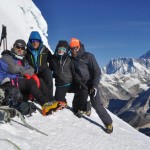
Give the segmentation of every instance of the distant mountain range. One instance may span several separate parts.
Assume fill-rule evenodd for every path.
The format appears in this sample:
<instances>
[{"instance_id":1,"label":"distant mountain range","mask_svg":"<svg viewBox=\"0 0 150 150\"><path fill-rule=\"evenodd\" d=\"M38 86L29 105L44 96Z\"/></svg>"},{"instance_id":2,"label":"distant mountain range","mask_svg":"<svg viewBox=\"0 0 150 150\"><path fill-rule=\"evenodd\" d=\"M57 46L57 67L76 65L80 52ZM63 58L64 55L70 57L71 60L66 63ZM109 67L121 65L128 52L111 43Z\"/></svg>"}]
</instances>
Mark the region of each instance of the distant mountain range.
<instances>
[{"instance_id":1,"label":"distant mountain range","mask_svg":"<svg viewBox=\"0 0 150 150\"><path fill-rule=\"evenodd\" d=\"M119 58L111 60L110 61L106 67L105 67L103 71L107 74L115 74L119 73L124 74L137 74L142 73L145 77L145 75L150 73L150 51L147 52L147 53L143 55L139 58L138 59L128 58ZM141 77L141 74L140 75Z\"/></svg>"},{"instance_id":2,"label":"distant mountain range","mask_svg":"<svg viewBox=\"0 0 150 150\"><path fill-rule=\"evenodd\" d=\"M102 76L99 87L100 91L100 95L103 101L104 101L104 105L111 111L122 119L127 122L131 125L136 128L140 131L145 133L145 134L150 136L150 49L149 51L140 57L136 59L130 58L118 58L111 60L110 61L107 66L103 68L102 72Z\"/></svg>"},{"instance_id":3,"label":"distant mountain range","mask_svg":"<svg viewBox=\"0 0 150 150\"><path fill-rule=\"evenodd\" d=\"M147 59L150 59L150 50L148 51L143 55L139 58Z\"/></svg>"}]
</instances>

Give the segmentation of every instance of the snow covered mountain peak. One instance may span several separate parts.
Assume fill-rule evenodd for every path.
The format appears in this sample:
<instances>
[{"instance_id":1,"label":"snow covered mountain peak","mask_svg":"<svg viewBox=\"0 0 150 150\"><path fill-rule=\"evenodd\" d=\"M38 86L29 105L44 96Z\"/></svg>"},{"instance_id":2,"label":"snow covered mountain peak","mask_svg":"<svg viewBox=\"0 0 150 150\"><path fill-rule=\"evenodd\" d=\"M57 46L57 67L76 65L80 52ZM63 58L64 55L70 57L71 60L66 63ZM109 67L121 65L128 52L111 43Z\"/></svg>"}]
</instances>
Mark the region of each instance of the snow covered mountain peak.
<instances>
[{"instance_id":1,"label":"snow covered mountain peak","mask_svg":"<svg viewBox=\"0 0 150 150\"><path fill-rule=\"evenodd\" d=\"M115 58L117 59L110 60L110 61L106 67L106 73L109 74L119 73L119 72L123 74L124 74L129 70L130 66L133 66L134 62L133 58Z\"/></svg>"},{"instance_id":2,"label":"snow covered mountain peak","mask_svg":"<svg viewBox=\"0 0 150 150\"><path fill-rule=\"evenodd\" d=\"M117 73L124 74L135 74L135 76L139 75L141 76L145 75L150 74L150 60L148 59L138 58L140 59L126 58L115 58L117 59L110 60L110 61L104 70L105 73L108 74L119 74Z\"/></svg>"},{"instance_id":3,"label":"snow covered mountain peak","mask_svg":"<svg viewBox=\"0 0 150 150\"><path fill-rule=\"evenodd\" d=\"M148 51L148 52L139 58L135 59L131 58L118 58L111 60L110 61L107 66L103 69L103 72L99 87L101 99L103 99L105 106L108 106L108 109L112 111L114 113L118 112L120 118L121 117L131 125L141 130L146 134L150 136L149 132L150 128L145 128L149 126L150 121L148 117L150 116L150 105L149 101L150 81L150 51ZM134 101L138 103L138 107L134 105ZM142 106L139 104L143 102L144 101L145 102ZM138 124L134 123L138 121ZM144 129L145 127L144 131L142 128L142 125ZM137 113L132 113L135 112Z\"/></svg>"},{"instance_id":4,"label":"snow covered mountain peak","mask_svg":"<svg viewBox=\"0 0 150 150\"><path fill-rule=\"evenodd\" d=\"M103 73L100 84L101 84L104 90L105 88L112 94L108 94L107 98L104 98L104 96L102 96L103 98L108 100L109 99L115 98L118 99L130 99L131 97L136 95L143 90L147 90L149 88L150 76L150 59L146 59L142 57L142 58L135 59L131 58L118 58L111 60L110 61L107 66L103 69ZM112 93L113 91L113 95Z\"/></svg>"},{"instance_id":5,"label":"snow covered mountain peak","mask_svg":"<svg viewBox=\"0 0 150 150\"><path fill-rule=\"evenodd\" d=\"M0 0L0 12L1 16L0 21L0 34L1 32L1 25L3 24L7 26L7 34L8 48L9 50L12 46L15 40L18 39L22 38L23 39L27 42L31 31L39 31L40 34L43 40L45 45L49 48L50 48L47 38L48 34L47 33L47 28L48 30L47 24L40 11L31 0L14 0L12 1L8 0L2 1L4 0Z\"/></svg>"},{"instance_id":6,"label":"snow covered mountain peak","mask_svg":"<svg viewBox=\"0 0 150 150\"><path fill-rule=\"evenodd\" d=\"M150 50L148 51L143 55L139 58L147 59L150 59Z\"/></svg>"}]
</instances>

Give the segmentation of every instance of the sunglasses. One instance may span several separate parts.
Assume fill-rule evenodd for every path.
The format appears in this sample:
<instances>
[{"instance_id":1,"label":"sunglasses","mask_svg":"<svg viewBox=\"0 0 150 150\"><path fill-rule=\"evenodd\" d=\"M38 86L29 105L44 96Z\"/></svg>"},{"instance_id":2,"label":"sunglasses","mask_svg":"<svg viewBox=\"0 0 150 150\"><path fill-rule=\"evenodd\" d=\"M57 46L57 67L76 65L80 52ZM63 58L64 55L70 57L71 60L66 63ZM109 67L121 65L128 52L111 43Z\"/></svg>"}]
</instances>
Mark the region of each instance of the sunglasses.
<instances>
[{"instance_id":1,"label":"sunglasses","mask_svg":"<svg viewBox=\"0 0 150 150\"><path fill-rule=\"evenodd\" d=\"M32 43L36 42L40 42L40 40L36 39L32 39L31 42Z\"/></svg>"},{"instance_id":2,"label":"sunglasses","mask_svg":"<svg viewBox=\"0 0 150 150\"><path fill-rule=\"evenodd\" d=\"M25 50L25 47L16 46L17 49Z\"/></svg>"},{"instance_id":3,"label":"sunglasses","mask_svg":"<svg viewBox=\"0 0 150 150\"><path fill-rule=\"evenodd\" d=\"M62 47L59 47L58 50L65 51L66 51L66 48Z\"/></svg>"},{"instance_id":4,"label":"sunglasses","mask_svg":"<svg viewBox=\"0 0 150 150\"><path fill-rule=\"evenodd\" d=\"M72 46L71 51L78 51L79 49L79 47L73 47Z\"/></svg>"}]
</instances>

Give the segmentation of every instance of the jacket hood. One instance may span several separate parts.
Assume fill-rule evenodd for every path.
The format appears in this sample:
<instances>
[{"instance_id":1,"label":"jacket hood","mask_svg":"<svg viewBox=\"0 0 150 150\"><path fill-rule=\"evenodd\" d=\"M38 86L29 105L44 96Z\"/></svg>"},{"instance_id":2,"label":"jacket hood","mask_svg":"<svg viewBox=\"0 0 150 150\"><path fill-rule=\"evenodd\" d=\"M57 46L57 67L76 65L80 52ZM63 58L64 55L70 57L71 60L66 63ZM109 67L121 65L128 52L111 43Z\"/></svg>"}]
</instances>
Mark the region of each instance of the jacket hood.
<instances>
[{"instance_id":1,"label":"jacket hood","mask_svg":"<svg viewBox=\"0 0 150 150\"><path fill-rule=\"evenodd\" d=\"M1 53L1 55L9 55L13 57L14 59L18 59L21 60L25 57L24 56L20 56L16 55L13 48L10 50L12 51L6 50Z\"/></svg>"},{"instance_id":2,"label":"jacket hood","mask_svg":"<svg viewBox=\"0 0 150 150\"><path fill-rule=\"evenodd\" d=\"M41 42L43 42L40 35L38 31L33 31L30 33L29 40L31 40L36 39L40 41Z\"/></svg>"},{"instance_id":3,"label":"jacket hood","mask_svg":"<svg viewBox=\"0 0 150 150\"><path fill-rule=\"evenodd\" d=\"M9 55L13 55L10 50L5 50L0 54L3 55L8 54Z\"/></svg>"},{"instance_id":4,"label":"jacket hood","mask_svg":"<svg viewBox=\"0 0 150 150\"><path fill-rule=\"evenodd\" d=\"M65 47L66 49L66 53L62 56L67 56L70 49L68 42L65 40L60 40L57 45L55 49L54 55L57 57L58 57L58 48L61 47Z\"/></svg>"},{"instance_id":5,"label":"jacket hood","mask_svg":"<svg viewBox=\"0 0 150 150\"><path fill-rule=\"evenodd\" d=\"M32 45L31 40L35 39L40 41L40 44L39 48L40 48L43 46L43 42L41 37L38 31L32 31L29 37L28 44L27 42L27 47L31 50L33 50L34 49Z\"/></svg>"}]
</instances>

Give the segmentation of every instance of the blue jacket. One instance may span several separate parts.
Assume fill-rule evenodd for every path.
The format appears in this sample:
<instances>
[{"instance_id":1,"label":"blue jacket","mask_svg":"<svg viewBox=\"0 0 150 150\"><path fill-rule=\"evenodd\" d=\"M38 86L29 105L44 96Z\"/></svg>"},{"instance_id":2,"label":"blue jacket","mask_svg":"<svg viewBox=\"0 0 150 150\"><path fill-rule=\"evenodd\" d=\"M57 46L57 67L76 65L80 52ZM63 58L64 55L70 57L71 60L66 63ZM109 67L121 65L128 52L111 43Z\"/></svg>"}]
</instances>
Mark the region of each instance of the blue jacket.
<instances>
[{"instance_id":1,"label":"blue jacket","mask_svg":"<svg viewBox=\"0 0 150 150\"><path fill-rule=\"evenodd\" d=\"M15 74L9 74L8 71L8 67L7 63L5 63L1 58L0 61L0 85L1 83L4 79L8 77L8 78L13 79L13 78L17 78L17 75Z\"/></svg>"}]
</instances>

